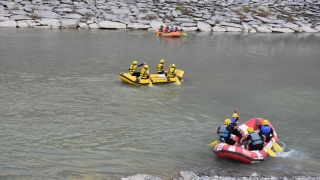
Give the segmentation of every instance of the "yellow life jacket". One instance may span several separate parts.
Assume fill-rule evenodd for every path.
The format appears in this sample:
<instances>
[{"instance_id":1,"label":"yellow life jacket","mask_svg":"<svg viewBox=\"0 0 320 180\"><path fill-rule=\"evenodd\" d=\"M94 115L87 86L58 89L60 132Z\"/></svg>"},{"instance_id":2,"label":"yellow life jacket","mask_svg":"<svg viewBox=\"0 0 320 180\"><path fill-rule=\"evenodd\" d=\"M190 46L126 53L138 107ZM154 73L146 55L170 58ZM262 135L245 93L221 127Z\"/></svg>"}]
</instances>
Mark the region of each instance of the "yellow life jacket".
<instances>
[{"instance_id":1,"label":"yellow life jacket","mask_svg":"<svg viewBox=\"0 0 320 180\"><path fill-rule=\"evenodd\" d=\"M175 77L175 68L171 67L170 67L168 73L167 72L167 77L171 78Z\"/></svg>"},{"instance_id":2,"label":"yellow life jacket","mask_svg":"<svg viewBox=\"0 0 320 180\"><path fill-rule=\"evenodd\" d=\"M134 64L130 65L129 70L131 74L135 72L136 72L137 69L137 65L132 65Z\"/></svg>"},{"instance_id":3,"label":"yellow life jacket","mask_svg":"<svg viewBox=\"0 0 320 180\"><path fill-rule=\"evenodd\" d=\"M158 73L163 71L163 64L159 63L157 67L157 71Z\"/></svg>"},{"instance_id":4,"label":"yellow life jacket","mask_svg":"<svg viewBox=\"0 0 320 180\"><path fill-rule=\"evenodd\" d=\"M148 70L144 68L142 70L141 68L140 74L140 78L143 79L147 79L148 78L147 73L148 75Z\"/></svg>"}]
</instances>

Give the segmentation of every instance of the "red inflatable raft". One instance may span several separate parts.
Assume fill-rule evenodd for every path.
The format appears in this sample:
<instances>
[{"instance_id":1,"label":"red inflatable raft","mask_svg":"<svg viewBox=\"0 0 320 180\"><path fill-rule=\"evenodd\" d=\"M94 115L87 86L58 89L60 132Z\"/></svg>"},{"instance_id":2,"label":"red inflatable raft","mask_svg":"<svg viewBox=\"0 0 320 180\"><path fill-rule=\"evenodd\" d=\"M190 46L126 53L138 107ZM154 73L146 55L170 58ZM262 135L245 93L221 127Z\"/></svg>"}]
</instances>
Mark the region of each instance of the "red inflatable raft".
<instances>
[{"instance_id":1,"label":"red inflatable raft","mask_svg":"<svg viewBox=\"0 0 320 180\"><path fill-rule=\"evenodd\" d=\"M214 151L218 157L225 158L227 158L237 160L246 163L257 163L265 160L268 155L268 151L267 153L266 147L273 148L273 145L272 140L275 142L278 142L278 137L276 131L270 122L269 121L269 126L273 129L274 135L274 136L270 141L266 143L265 148L259 151L260 150L246 150L243 146L229 145L225 143L221 143L217 144L214 148ZM255 131L259 129L258 128L256 124L256 120L258 120L261 125L263 120L262 118L253 118L238 127L240 128L242 134L246 135L248 134L247 129L247 127L253 127ZM232 135L234 140L238 142L240 140L239 137Z\"/></svg>"},{"instance_id":2,"label":"red inflatable raft","mask_svg":"<svg viewBox=\"0 0 320 180\"><path fill-rule=\"evenodd\" d=\"M156 34L160 35L158 36L172 37L180 37L181 36L181 32L176 32L164 33L160 32L157 30L156 29Z\"/></svg>"}]
</instances>

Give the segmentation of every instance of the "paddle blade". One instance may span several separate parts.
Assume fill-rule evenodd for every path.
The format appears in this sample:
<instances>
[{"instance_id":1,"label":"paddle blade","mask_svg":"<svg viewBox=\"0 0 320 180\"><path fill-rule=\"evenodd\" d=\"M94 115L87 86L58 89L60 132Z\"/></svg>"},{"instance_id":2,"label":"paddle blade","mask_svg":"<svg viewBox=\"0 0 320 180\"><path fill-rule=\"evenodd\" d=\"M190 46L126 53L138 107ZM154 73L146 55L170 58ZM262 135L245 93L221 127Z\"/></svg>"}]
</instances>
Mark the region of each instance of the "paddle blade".
<instances>
[{"instance_id":1,"label":"paddle blade","mask_svg":"<svg viewBox=\"0 0 320 180\"><path fill-rule=\"evenodd\" d=\"M160 33L157 33L156 36L159 36Z\"/></svg>"},{"instance_id":2,"label":"paddle blade","mask_svg":"<svg viewBox=\"0 0 320 180\"><path fill-rule=\"evenodd\" d=\"M181 33L185 36L187 36L187 33L183 32Z\"/></svg>"},{"instance_id":3,"label":"paddle blade","mask_svg":"<svg viewBox=\"0 0 320 180\"><path fill-rule=\"evenodd\" d=\"M177 85L181 85L181 83L179 79L180 78L176 78L176 81Z\"/></svg>"},{"instance_id":4,"label":"paddle blade","mask_svg":"<svg viewBox=\"0 0 320 180\"><path fill-rule=\"evenodd\" d=\"M279 145L275 142L273 142L273 145L276 151L280 153L284 151L283 150L280 145Z\"/></svg>"},{"instance_id":5,"label":"paddle blade","mask_svg":"<svg viewBox=\"0 0 320 180\"><path fill-rule=\"evenodd\" d=\"M213 147L217 145L219 141L217 140L213 141L212 143L208 144L209 147Z\"/></svg>"},{"instance_id":6,"label":"paddle blade","mask_svg":"<svg viewBox=\"0 0 320 180\"><path fill-rule=\"evenodd\" d=\"M276 157L276 155L269 147L265 147L268 153L271 157Z\"/></svg>"},{"instance_id":7,"label":"paddle blade","mask_svg":"<svg viewBox=\"0 0 320 180\"><path fill-rule=\"evenodd\" d=\"M149 79L149 86L153 86L151 79Z\"/></svg>"}]
</instances>

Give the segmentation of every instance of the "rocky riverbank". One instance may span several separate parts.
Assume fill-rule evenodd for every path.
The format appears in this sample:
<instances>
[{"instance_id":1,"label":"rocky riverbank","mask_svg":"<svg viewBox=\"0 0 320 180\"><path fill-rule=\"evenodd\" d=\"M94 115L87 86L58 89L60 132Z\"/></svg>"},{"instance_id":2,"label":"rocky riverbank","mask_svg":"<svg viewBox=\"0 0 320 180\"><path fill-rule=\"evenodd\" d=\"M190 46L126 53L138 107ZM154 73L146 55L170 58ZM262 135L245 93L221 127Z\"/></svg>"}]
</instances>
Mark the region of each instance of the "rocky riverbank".
<instances>
[{"instance_id":1,"label":"rocky riverbank","mask_svg":"<svg viewBox=\"0 0 320 180\"><path fill-rule=\"evenodd\" d=\"M280 176L282 177L276 176L278 177L272 176L259 175L256 173L251 173L253 174L247 176L241 175L235 175L234 173L225 171L217 174L208 172L206 173L200 172L196 174L192 172L186 171L180 171L180 177L176 179L171 179L174 180L320 180L320 177L310 176ZM121 180L162 180L161 178L155 177L150 175L142 174L137 174L137 175L121 178Z\"/></svg>"},{"instance_id":2,"label":"rocky riverbank","mask_svg":"<svg viewBox=\"0 0 320 180\"><path fill-rule=\"evenodd\" d=\"M154 30L162 23L173 24L181 26L184 31L229 32L271 33L306 32L320 32L320 0L0 0L0 27L9 27L54 28L97 29Z\"/></svg>"}]
</instances>

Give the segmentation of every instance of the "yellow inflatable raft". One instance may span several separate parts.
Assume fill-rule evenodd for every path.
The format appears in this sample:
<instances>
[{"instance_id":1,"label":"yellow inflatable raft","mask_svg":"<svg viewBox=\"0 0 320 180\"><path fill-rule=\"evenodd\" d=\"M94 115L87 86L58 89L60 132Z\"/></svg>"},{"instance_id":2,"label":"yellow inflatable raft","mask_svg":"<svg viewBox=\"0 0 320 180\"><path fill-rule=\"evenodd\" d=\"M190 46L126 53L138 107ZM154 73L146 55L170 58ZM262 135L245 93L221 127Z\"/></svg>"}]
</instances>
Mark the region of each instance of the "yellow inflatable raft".
<instances>
[{"instance_id":1,"label":"yellow inflatable raft","mask_svg":"<svg viewBox=\"0 0 320 180\"><path fill-rule=\"evenodd\" d=\"M179 82L183 79L184 75L184 71L179 69L177 69L175 70L176 76L173 78L169 78L167 77L163 74L150 74L150 78L148 79L140 79L139 77L133 76L129 73L125 73L123 72L119 74L119 78L123 81L130 84L139 85L148 85L150 80L151 80L152 84L165 83L173 83L178 81L179 79Z\"/></svg>"}]
</instances>

